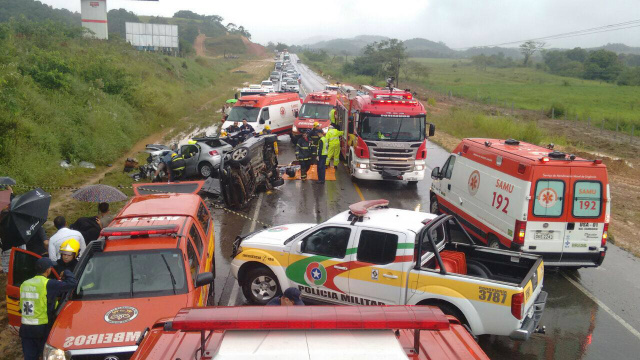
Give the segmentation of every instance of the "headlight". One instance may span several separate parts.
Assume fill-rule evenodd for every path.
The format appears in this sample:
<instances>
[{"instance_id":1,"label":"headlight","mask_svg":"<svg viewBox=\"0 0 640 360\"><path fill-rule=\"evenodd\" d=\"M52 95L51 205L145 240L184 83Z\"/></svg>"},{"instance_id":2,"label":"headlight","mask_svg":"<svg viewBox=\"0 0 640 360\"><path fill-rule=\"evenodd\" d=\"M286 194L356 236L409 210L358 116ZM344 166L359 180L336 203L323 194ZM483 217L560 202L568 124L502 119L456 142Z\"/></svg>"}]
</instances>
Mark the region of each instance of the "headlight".
<instances>
[{"instance_id":1,"label":"headlight","mask_svg":"<svg viewBox=\"0 0 640 360\"><path fill-rule=\"evenodd\" d=\"M298 130L296 126L293 126L292 129L293 132L297 132Z\"/></svg>"},{"instance_id":2,"label":"headlight","mask_svg":"<svg viewBox=\"0 0 640 360\"><path fill-rule=\"evenodd\" d=\"M366 169L368 168L368 164L366 163L356 163L357 167L361 169Z\"/></svg>"},{"instance_id":3,"label":"headlight","mask_svg":"<svg viewBox=\"0 0 640 360\"><path fill-rule=\"evenodd\" d=\"M415 165L415 171L420 171L424 170L424 165Z\"/></svg>"},{"instance_id":4,"label":"headlight","mask_svg":"<svg viewBox=\"0 0 640 360\"><path fill-rule=\"evenodd\" d=\"M69 358L65 352L61 349L56 349L58 348L53 347L47 343L45 343L43 354L43 360L65 360L69 359Z\"/></svg>"}]
</instances>

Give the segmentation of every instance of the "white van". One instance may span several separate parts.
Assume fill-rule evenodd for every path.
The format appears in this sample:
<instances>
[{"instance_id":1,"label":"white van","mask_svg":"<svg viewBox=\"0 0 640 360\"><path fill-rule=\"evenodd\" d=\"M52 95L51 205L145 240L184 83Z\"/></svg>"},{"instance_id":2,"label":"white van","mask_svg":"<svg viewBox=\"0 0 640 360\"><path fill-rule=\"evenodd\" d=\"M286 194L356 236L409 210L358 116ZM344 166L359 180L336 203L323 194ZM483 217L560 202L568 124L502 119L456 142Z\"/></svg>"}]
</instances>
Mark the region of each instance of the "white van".
<instances>
[{"instance_id":1,"label":"white van","mask_svg":"<svg viewBox=\"0 0 640 360\"><path fill-rule=\"evenodd\" d=\"M503 247L542 255L546 266L581 267L596 267L602 264L607 250L606 242L610 216L610 194L606 167L601 160L588 160L542 147L514 140L486 139L464 139L456 148L441 169L437 167L432 171L431 211L455 215L470 234L492 248Z\"/></svg>"},{"instance_id":2,"label":"white van","mask_svg":"<svg viewBox=\"0 0 640 360\"><path fill-rule=\"evenodd\" d=\"M297 93L269 93L265 94L244 96L239 99L232 108L226 120L223 124L222 130L226 129L235 122L241 123L244 118L257 132L263 131L265 125L269 125L273 134L281 135L291 133L294 121L297 117L302 101Z\"/></svg>"}]
</instances>

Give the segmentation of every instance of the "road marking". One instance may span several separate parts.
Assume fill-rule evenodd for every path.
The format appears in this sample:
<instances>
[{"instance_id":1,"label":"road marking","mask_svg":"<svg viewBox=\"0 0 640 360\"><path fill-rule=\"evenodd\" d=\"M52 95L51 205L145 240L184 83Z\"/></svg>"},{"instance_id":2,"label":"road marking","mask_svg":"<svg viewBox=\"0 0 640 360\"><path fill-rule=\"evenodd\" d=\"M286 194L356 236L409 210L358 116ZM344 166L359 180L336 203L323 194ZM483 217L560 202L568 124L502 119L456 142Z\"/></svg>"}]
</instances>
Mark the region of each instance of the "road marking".
<instances>
[{"instance_id":1,"label":"road marking","mask_svg":"<svg viewBox=\"0 0 640 360\"><path fill-rule=\"evenodd\" d=\"M606 312L610 315L624 327L632 333L636 337L640 340L640 332L632 326L619 316L605 304L594 296L590 292L574 279L563 272L560 273L577 288L604 310Z\"/></svg>"},{"instance_id":2,"label":"road marking","mask_svg":"<svg viewBox=\"0 0 640 360\"><path fill-rule=\"evenodd\" d=\"M354 186L356 191L357 192L359 196L362 201L365 201L365 199L359 187L356 183L353 183Z\"/></svg>"},{"instance_id":3,"label":"road marking","mask_svg":"<svg viewBox=\"0 0 640 360\"><path fill-rule=\"evenodd\" d=\"M250 227L249 232L250 233L254 231L257 223L256 220L259 214L259 212L263 198L263 192L260 192L253 215L252 219L252 223Z\"/></svg>"}]
</instances>

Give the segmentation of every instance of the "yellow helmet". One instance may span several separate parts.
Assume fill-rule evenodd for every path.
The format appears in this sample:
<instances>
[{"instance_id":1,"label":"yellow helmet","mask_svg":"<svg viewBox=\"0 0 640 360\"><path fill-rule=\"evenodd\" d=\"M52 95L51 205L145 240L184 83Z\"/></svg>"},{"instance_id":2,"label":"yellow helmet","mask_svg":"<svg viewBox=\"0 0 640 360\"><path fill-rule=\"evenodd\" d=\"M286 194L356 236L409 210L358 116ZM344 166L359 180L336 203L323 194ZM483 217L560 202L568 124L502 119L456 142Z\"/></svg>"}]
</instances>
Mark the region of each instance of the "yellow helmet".
<instances>
[{"instance_id":1,"label":"yellow helmet","mask_svg":"<svg viewBox=\"0 0 640 360\"><path fill-rule=\"evenodd\" d=\"M266 125L265 128L266 130L270 130L271 129L269 125Z\"/></svg>"},{"instance_id":2,"label":"yellow helmet","mask_svg":"<svg viewBox=\"0 0 640 360\"><path fill-rule=\"evenodd\" d=\"M314 128L319 126L321 125L317 122L314 122L313 126Z\"/></svg>"},{"instance_id":3,"label":"yellow helmet","mask_svg":"<svg viewBox=\"0 0 640 360\"><path fill-rule=\"evenodd\" d=\"M63 254L73 254L76 256L78 255L80 248L80 244L76 239L72 238L67 240L66 240L61 244L60 249L60 253Z\"/></svg>"},{"instance_id":4,"label":"yellow helmet","mask_svg":"<svg viewBox=\"0 0 640 360\"><path fill-rule=\"evenodd\" d=\"M188 145L193 145L197 144L197 141L195 140L189 140L188 143Z\"/></svg>"}]
</instances>

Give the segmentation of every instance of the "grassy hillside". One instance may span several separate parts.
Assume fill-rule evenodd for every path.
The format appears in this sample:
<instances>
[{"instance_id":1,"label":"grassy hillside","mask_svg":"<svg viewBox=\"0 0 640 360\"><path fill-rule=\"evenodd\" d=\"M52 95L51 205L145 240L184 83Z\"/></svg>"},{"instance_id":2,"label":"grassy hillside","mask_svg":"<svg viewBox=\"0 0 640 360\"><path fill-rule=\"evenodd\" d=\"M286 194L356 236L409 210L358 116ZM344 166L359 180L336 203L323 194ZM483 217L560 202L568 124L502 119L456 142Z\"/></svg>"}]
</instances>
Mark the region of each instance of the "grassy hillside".
<instances>
[{"instance_id":1,"label":"grassy hillside","mask_svg":"<svg viewBox=\"0 0 640 360\"><path fill-rule=\"evenodd\" d=\"M620 126L630 133L632 124L636 124L636 130L640 130L640 118L638 114L640 107L640 88L631 86L617 86L609 83L558 76L531 68L508 68L504 69L494 68L478 69L465 60L437 59L412 59L428 66L431 70L427 80L415 80L425 87L444 93L453 92L455 95L488 103L496 103L510 107L512 102L516 108L535 110L544 109L548 115L552 107L558 109L556 113L563 117L565 112L570 120L577 116L581 120L587 120L590 116L595 123L607 119L606 126L615 129L616 121L620 120Z\"/></svg>"},{"instance_id":2,"label":"grassy hillside","mask_svg":"<svg viewBox=\"0 0 640 360\"><path fill-rule=\"evenodd\" d=\"M247 81L244 74L231 74L229 70L239 65L233 61L176 58L136 51L122 41L99 41L83 37L81 28L60 24L42 24L26 22L0 24L0 154L0 174L14 177L23 184L60 185L75 175L58 167L63 158L73 162L88 161L100 165L110 164L140 139L167 126L173 125L195 108L216 96L231 96L233 85Z\"/></svg>"}]
</instances>

